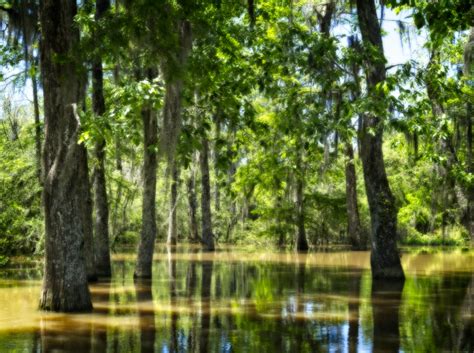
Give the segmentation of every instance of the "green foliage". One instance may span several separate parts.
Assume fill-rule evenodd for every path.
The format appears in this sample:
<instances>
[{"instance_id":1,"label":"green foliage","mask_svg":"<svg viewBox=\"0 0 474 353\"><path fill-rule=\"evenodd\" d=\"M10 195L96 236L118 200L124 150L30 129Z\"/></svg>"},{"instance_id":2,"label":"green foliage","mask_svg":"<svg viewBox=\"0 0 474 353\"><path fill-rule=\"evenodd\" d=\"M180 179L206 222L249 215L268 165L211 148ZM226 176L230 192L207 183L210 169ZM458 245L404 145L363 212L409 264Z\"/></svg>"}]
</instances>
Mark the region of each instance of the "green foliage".
<instances>
[{"instance_id":1,"label":"green foliage","mask_svg":"<svg viewBox=\"0 0 474 353\"><path fill-rule=\"evenodd\" d=\"M89 97L81 116L82 130L80 139L91 152L97 141L105 140L107 148L106 173L112 245L135 244L141 225L143 143L142 108L151 108L159 117L159 137L166 142L168 133L162 118L166 83L176 80L183 82L181 123L175 159L180 167L178 213L180 240L184 240L189 232L187 182L194 173L199 204L201 188L197 156L204 137L209 141L214 232L219 242L250 243L264 246L293 244L298 220L296 196L297 185L303 183L304 223L311 245L347 242L347 224L344 145L354 145L358 199L362 228L369 232L370 216L364 188L364 177L356 146L357 124L362 115L375 114L381 118L384 130L384 155L387 172L398 209L399 241L411 244L462 244L467 240L461 226L466 214L466 202L456 194L467 195L474 182L470 167L467 134L468 102L473 101L472 79L460 75L466 38L462 32L470 23L472 12L466 1L387 0L382 3L395 9L412 11L414 26L427 28L431 35L423 45L429 49L431 60L427 66L420 60L413 60L387 69L385 80L369 92L363 71L368 61L384 62L377 48L362 45L357 38L355 15L349 5L336 1L332 30L335 34L321 33L321 23L327 1L256 1L254 22L243 1L210 1L168 0L158 3L148 0L116 2L100 20L96 20L93 2L82 3L75 21L81 32L80 48L75 53L89 70L91 63L99 58L103 61L106 113L100 117L93 115ZM33 127L21 120L21 129L2 116L0 176L0 254L30 253L42 247L42 219L40 209L40 187L34 176ZM169 167L160 161L157 186L158 236L162 240L166 234L169 208ZM0 43L0 65L7 69L20 67L22 55L21 41L13 46ZM194 46L185 65L180 58L180 23L190 24ZM18 75L17 84L24 85L25 75ZM261 287L262 300L269 294ZM434 104L440 107L441 113L434 112ZM97 161L90 157L91 170ZM440 236L447 228L448 236ZM156 149L169 147L159 144Z\"/></svg>"},{"instance_id":2,"label":"green foliage","mask_svg":"<svg viewBox=\"0 0 474 353\"><path fill-rule=\"evenodd\" d=\"M7 256L22 254L31 254L42 250L43 226L41 216L41 189L35 171L34 148L31 130L33 126L26 124L21 125L19 133L16 139L12 139L12 135L7 132L11 129L5 121L0 121L0 231L0 255Z\"/></svg>"}]
</instances>

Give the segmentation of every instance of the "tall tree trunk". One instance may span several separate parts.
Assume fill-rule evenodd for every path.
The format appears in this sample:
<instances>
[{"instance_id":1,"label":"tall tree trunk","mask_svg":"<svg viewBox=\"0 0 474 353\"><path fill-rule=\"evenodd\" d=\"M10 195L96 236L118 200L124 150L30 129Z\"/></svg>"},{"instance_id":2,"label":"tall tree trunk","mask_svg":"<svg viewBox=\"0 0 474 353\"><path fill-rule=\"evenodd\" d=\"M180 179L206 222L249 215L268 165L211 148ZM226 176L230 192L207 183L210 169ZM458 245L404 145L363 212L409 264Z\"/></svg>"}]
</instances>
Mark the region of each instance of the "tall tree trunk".
<instances>
[{"instance_id":1,"label":"tall tree trunk","mask_svg":"<svg viewBox=\"0 0 474 353\"><path fill-rule=\"evenodd\" d=\"M466 149L468 174L474 173L474 164L472 152L473 136L472 132L473 118L473 106L472 102L467 102L466 111ZM464 74L467 78L472 80L474 76L474 27L471 27L470 34L464 52ZM471 242L474 243L474 184L471 182L467 189L467 198L468 204L466 216L466 226L471 238Z\"/></svg>"},{"instance_id":2,"label":"tall tree trunk","mask_svg":"<svg viewBox=\"0 0 474 353\"><path fill-rule=\"evenodd\" d=\"M117 239L119 232L118 219L119 211L119 207L122 200L123 188L123 183L119 182L117 188L116 195L113 204L111 225L112 237L113 240ZM114 136L115 162L116 168L119 173L122 178L123 176L123 166L121 152L121 142L119 136ZM118 85L120 77L119 66L115 65L113 72L113 76L114 84ZM118 4L116 1L115 5L118 10Z\"/></svg>"},{"instance_id":3,"label":"tall tree trunk","mask_svg":"<svg viewBox=\"0 0 474 353\"><path fill-rule=\"evenodd\" d=\"M383 118L369 113L363 116L361 136L361 156L363 164L364 177L372 224L372 246L371 259L372 277L377 278L404 278L404 275L396 243L397 229L397 212L394 198L390 189L385 169L382 149L383 127ZM374 0L357 0L357 10L359 25L362 35L363 42L367 49L371 47L378 56L367 58L367 85L370 96L379 101L385 99L377 91L377 85L385 80L386 76L385 69L385 61L381 33Z\"/></svg>"},{"instance_id":4,"label":"tall tree trunk","mask_svg":"<svg viewBox=\"0 0 474 353\"><path fill-rule=\"evenodd\" d=\"M157 154L156 150L157 144L157 114L149 107L142 107L142 116L144 132L144 157L143 176L144 184L142 208L142 226L138 251L137 262L134 276L137 278L151 278L152 274L152 264L157 227L156 222L156 192Z\"/></svg>"},{"instance_id":5,"label":"tall tree trunk","mask_svg":"<svg viewBox=\"0 0 474 353\"><path fill-rule=\"evenodd\" d=\"M95 237L95 253L97 276L111 277L111 270L109 246L109 216L108 199L106 187L105 168L105 149L106 143L103 137L99 136L96 142L94 151L95 157L93 176L95 215L94 231ZM93 62L92 73L93 95L92 99L94 113L97 117L101 117L105 112L105 101L103 91L103 76L102 61L100 57ZM96 12L95 16L96 20L100 20L111 5L109 0L96 0Z\"/></svg>"},{"instance_id":6,"label":"tall tree trunk","mask_svg":"<svg viewBox=\"0 0 474 353\"><path fill-rule=\"evenodd\" d=\"M88 167L88 155L85 147L82 143L80 146L79 157L81 167L77 174L79 184L80 182L82 190L81 192L83 199L81 213L83 221L84 243L87 276L88 282L93 282L97 280L97 275L95 262L93 228L93 207Z\"/></svg>"},{"instance_id":7,"label":"tall tree trunk","mask_svg":"<svg viewBox=\"0 0 474 353\"><path fill-rule=\"evenodd\" d=\"M208 157L209 149L209 145L207 137L202 137L202 147L200 155L201 181L202 181L201 200L202 226L202 241L204 250L209 251L214 251L214 238L212 230L211 200L210 184L209 169L209 162Z\"/></svg>"},{"instance_id":8,"label":"tall tree trunk","mask_svg":"<svg viewBox=\"0 0 474 353\"><path fill-rule=\"evenodd\" d=\"M219 143L221 132L221 118L220 113L216 114L214 119L215 125L215 134L214 151L213 155L214 159L214 171L215 175L214 192L214 203L216 212L220 212L220 198L219 173L220 175L219 166Z\"/></svg>"},{"instance_id":9,"label":"tall tree trunk","mask_svg":"<svg viewBox=\"0 0 474 353\"><path fill-rule=\"evenodd\" d=\"M77 178L84 177L83 152L85 146L77 144L80 131L80 124L77 107L83 100L84 88L78 73L78 64L72 60L71 50L79 43L79 33L74 23L77 7L75 0L43 0L41 4L40 19L42 32L41 49L41 66L43 82L45 119L45 138L43 158L43 165L45 173L43 196L45 212L45 258L43 283L40 301L40 308L46 310L68 312L92 310L92 304L87 282L86 264L84 249L84 227L82 214L84 207L83 182ZM59 61L54 59L58 56L65 59Z\"/></svg>"},{"instance_id":10,"label":"tall tree trunk","mask_svg":"<svg viewBox=\"0 0 474 353\"><path fill-rule=\"evenodd\" d=\"M347 142L345 147L346 163L345 168L346 190L346 206L348 222L347 231L351 246L353 250L357 250L365 248L365 244L363 243L357 197L357 185L356 172L354 162L354 154L353 147L351 142Z\"/></svg>"},{"instance_id":11,"label":"tall tree trunk","mask_svg":"<svg viewBox=\"0 0 474 353\"><path fill-rule=\"evenodd\" d=\"M43 182L43 178L41 162L42 158L42 143L40 115L40 111L38 95L38 88L37 75L36 71L38 67L38 58L34 58L33 61L34 65L34 69L31 74L32 85L33 99L34 114L35 130L35 146L36 168L37 169L36 173L41 185Z\"/></svg>"},{"instance_id":12,"label":"tall tree trunk","mask_svg":"<svg viewBox=\"0 0 474 353\"><path fill-rule=\"evenodd\" d=\"M296 251L307 251L309 247L306 236L305 227L305 218L304 195L304 168L302 165L302 151L300 147L299 149L297 159L297 171L302 174L296 176L296 206L297 228L296 247Z\"/></svg>"},{"instance_id":13,"label":"tall tree trunk","mask_svg":"<svg viewBox=\"0 0 474 353\"><path fill-rule=\"evenodd\" d=\"M160 137L160 145L162 150L166 153L169 166L174 163L175 152L182 124L182 108L181 104L183 87L183 72L187 62L187 59L192 48L192 34L190 22L185 20L180 20L176 22L176 28L179 38L179 51L176 53L177 59L176 65L169 66L168 64L163 65L162 70L164 74L166 83L164 108L163 109L163 132ZM176 75L176 66L181 71Z\"/></svg>"},{"instance_id":14,"label":"tall tree trunk","mask_svg":"<svg viewBox=\"0 0 474 353\"><path fill-rule=\"evenodd\" d=\"M189 225L190 229L189 240L192 242L198 242L199 238L199 233L197 215L197 202L196 191L195 186L196 188L194 161L193 159L193 164L191 167L190 175L187 184L188 195L189 211Z\"/></svg>"},{"instance_id":15,"label":"tall tree trunk","mask_svg":"<svg viewBox=\"0 0 474 353\"><path fill-rule=\"evenodd\" d=\"M169 223L167 241L168 245L177 245L177 209L178 191L179 173L176 161L174 160L171 175L172 181L171 179L170 201L169 220L168 218Z\"/></svg>"}]
</instances>

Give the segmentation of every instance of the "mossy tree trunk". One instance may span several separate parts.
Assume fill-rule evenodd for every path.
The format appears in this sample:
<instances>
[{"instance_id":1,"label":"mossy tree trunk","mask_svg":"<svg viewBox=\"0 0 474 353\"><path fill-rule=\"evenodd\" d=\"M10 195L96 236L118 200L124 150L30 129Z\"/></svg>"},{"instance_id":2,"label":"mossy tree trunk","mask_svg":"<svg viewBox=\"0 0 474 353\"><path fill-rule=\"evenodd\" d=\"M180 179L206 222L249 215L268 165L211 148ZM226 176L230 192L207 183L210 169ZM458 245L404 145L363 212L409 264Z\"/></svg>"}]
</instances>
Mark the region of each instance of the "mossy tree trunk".
<instances>
[{"instance_id":1,"label":"mossy tree trunk","mask_svg":"<svg viewBox=\"0 0 474 353\"><path fill-rule=\"evenodd\" d=\"M45 118L45 137L43 155L44 184L43 201L45 212L45 255L44 274L40 304L40 309L65 312L91 311L92 304L87 281L86 262L84 250L84 237L85 229L83 213L87 196L83 194L85 182L79 179L87 176L87 160L84 159L85 147L77 142L80 131L80 125L77 107L83 100L84 90L80 72L81 66L75 61L74 50L79 41L79 33L73 21L77 11L76 0L44 0L41 4L40 18L42 34L41 47L41 67L43 83ZM64 60L55 60L58 56Z\"/></svg>"}]
</instances>

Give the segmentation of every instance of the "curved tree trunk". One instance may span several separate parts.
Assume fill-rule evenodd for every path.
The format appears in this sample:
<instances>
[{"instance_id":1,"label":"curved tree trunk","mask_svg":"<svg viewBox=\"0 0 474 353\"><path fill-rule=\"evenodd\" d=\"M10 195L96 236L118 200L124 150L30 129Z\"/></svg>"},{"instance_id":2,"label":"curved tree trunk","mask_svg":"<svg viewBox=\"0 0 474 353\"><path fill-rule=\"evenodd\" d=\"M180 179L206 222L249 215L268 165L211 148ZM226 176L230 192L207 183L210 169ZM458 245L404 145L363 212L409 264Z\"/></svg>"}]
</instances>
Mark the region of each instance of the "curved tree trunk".
<instances>
[{"instance_id":1,"label":"curved tree trunk","mask_svg":"<svg viewBox=\"0 0 474 353\"><path fill-rule=\"evenodd\" d=\"M45 137L43 159L43 167L45 174L43 196L43 202L45 209L45 260L43 284L39 308L46 310L69 312L80 311L90 311L92 307L90 293L88 288L84 247L84 219L83 215L84 201L87 197L83 192L84 183L78 178L84 178L88 171L84 169L84 157L85 147L77 143L80 130L80 125L77 107L83 99L84 89L78 74L77 64L72 60L71 51L79 40L79 34L74 23L77 7L75 0L44 0L41 4L41 14L40 19L42 32L41 51L41 66L43 82L45 118ZM58 56L69 59L58 61L54 59Z\"/></svg>"},{"instance_id":2,"label":"curved tree trunk","mask_svg":"<svg viewBox=\"0 0 474 353\"><path fill-rule=\"evenodd\" d=\"M156 224L156 207L155 203L156 197L156 192L157 154L156 150L157 144L157 114L148 107L142 108L142 116L144 132L144 159L143 174L144 184L142 208L142 227L138 249L137 262L134 276L137 278L151 278L152 274L152 264L157 227Z\"/></svg>"},{"instance_id":3,"label":"curved tree trunk","mask_svg":"<svg viewBox=\"0 0 474 353\"><path fill-rule=\"evenodd\" d=\"M361 145L360 153L362 158L365 184L371 217L372 231L372 246L371 259L372 277L377 278L405 278L401 264L396 242L397 228L397 212L394 198L390 189L385 169L382 149L383 127L383 118L372 114L365 114L362 119L362 128L360 141ZM377 85L385 80L385 61L382 42L381 31L378 20L374 0L357 0L357 9L358 19L364 45L377 53L377 57L373 56L367 60L367 85L370 96L380 101L384 99L376 91Z\"/></svg>"},{"instance_id":4,"label":"curved tree trunk","mask_svg":"<svg viewBox=\"0 0 474 353\"><path fill-rule=\"evenodd\" d=\"M209 162L208 158L209 150L209 145L207 137L202 137L202 147L200 155L200 161L202 184L201 204L202 218L202 241L204 250L209 251L214 251L214 238L212 230L211 198L210 186L209 167Z\"/></svg>"},{"instance_id":5,"label":"curved tree trunk","mask_svg":"<svg viewBox=\"0 0 474 353\"><path fill-rule=\"evenodd\" d=\"M105 166L105 147L106 145L104 137L98 137L94 151L96 161L94 165L93 179L94 193L95 217L94 229L95 239L95 253L97 276L111 277L111 270L109 246L109 217L108 198L106 189ZM103 75L102 62L101 58L97 58L93 63L92 72L93 95L92 97L94 114L98 117L102 116L106 111L103 89ZM111 5L109 0L96 0L96 20L100 20Z\"/></svg>"}]
</instances>

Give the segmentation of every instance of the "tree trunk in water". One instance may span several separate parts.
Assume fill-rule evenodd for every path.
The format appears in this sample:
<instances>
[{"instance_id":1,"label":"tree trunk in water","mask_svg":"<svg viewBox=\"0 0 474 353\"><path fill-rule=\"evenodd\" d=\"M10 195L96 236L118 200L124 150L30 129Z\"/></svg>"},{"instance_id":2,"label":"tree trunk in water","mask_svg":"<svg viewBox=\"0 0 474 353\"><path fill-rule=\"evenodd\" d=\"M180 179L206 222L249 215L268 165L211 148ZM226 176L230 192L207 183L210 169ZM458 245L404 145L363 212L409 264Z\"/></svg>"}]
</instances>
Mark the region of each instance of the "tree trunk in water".
<instances>
[{"instance_id":1,"label":"tree trunk in water","mask_svg":"<svg viewBox=\"0 0 474 353\"><path fill-rule=\"evenodd\" d=\"M357 185L356 172L354 162L354 154L353 147L351 142L347 142L345 147L346 161L345 169L346 187L346 206L348 222L347 231L351 246L353 250L359 250L365 248L362 238L360 221L357 198Z\"/></svg>"},{"instance_id":2,"label":"tree trunk in water","mask_svg":"<svg viewBox=\"0 0 474 353\"><path fill-rule=\"evenodd\" d=\"M172 174L170 202L169 219L169 223L167 241L167 245L177 245L177 216L176 212L177 210L178 188L178 182L179 174L177 164L174 160L172 170Z\"/></svg>"},{"instance_id":3,"label":"tree trunk in water","mask_svg":"<svg viewBox=\"0 0 474 353\"><path fill-rule=\"evenodd\" d=\"M304 172L302 166L302 151L299 151L297 158L297 169L301 174L296 176L296 196L297 218L297 230L296 247L296 251L303 252L308 250L309 246L307 241L305 229L304 194Z\"/></svg>"},{"instance_id":4,"label":"tree trunk in water","mask_svg":"<svg viewBox=\"0 0 474 353\"><path fill-rule=\"evenodd\" d=\"M144 163L143 170L144 186L142 206L142 226L138 251L137 262L134 276L137 278L151 278L152 274L152 264L155 240L157 228L156 223L156 204L155 206L156 195L157 151L156 153L157 141L157 114L148 107L142 108L142 116L144 132Z\"/></svg>"},{"instance_id":5,"label":"tree trunk in water","mask_svg":"<svg viewBox=\"0 0 474 353\"><path fill-rule=\"evenodd\" d=\"M111 277L111 270L109 246L109 217L108 200L106 188L105 167L105 139L100 136L96 142L94 151L96 162L95 160L93 176L95 215L94 231L95 237L95 247L96 269L98 276ZM103 77L102 60L99 58L93 62L92 72L93 98L92 96L94 114L98 117L102 116L105 112L105 103L103 91ZM96 12L95 16L96 20L100 20L111 5L109 0L96 0Z\"/></svg>"},{"instance_id":6,"label":"tree trunk in water","mask_svg":"<svg viewBox=\"0 0 474 353\"><path fill-rule=\"evenodd\" d=\"M202 219L202 241L204 250L209 251L214 251L214 238L212 230L211 200L210 184L209 169L209 164L208 157L209 149L207 137L202 137L202 147L200 155L200 162L202 185L201 205Z\"/></svg>"},{"instance_id":7,"label":"tree trunk in water","mask_svg":"<svg viewBox=\"0 0 474 353\"><path fill-rule=\"evenodd\" d=\"M198 242L199 238L198 222L197 217L197 200L195 186L195 171L194 164L191 168L191 173L189 178L187 182L188 195L189 209L189 225L190 229L189 240L192 242Z\"/></svg>"},{"instance_id":8,"label":"tree trunk in water","mask_svg":"<svg viewBox=\"0 0 474 353\"><path fill-rule=\"evenodd\" d=\"M71 60L71 51L79 42L79 34L74 23L74 17L77 11L76 1L43 0L41 4L40 19L42 32L41 49L41 65L44 94L45 124L45 138L43 158L44 181L43 202L45 209L45 259L43 284L39 308L46 310L68 312L91 311L92 304L87 282L86 263L84 249L84 229L83 219L84 201L87 195L83 195L83 182L77 178L84 177L84 168L82 155L85 150L84 146L77 144L80 127L77 106L81 102L84 94L76 63ZM58 61L54 60L56 56L70 59Z\"/></svg>"},{"instance_id":9,"label":"tree trunk in water","mask_svg":"<svg viewBox=\"0 0 474 353\"><path fill-rule=\"evenodd\" d=\"M404 275L396 243L397 227L397 211L395 205L395 201L390 189L385 169L382 150L383 124L382 118L371 114L363 115L361 137L361 156L363 164L364 177L371 218L372 230L372 246L371 259L372 277L377 278L404 278ZM368 48L375 48L378 58L369 58L367 64L367 85L369 94L381 101L384 97L377 97L376 86L385 80L385 61L380 28L377 16L374 0L357 0L357 9L358 19L364 45Z\"/></svg>"}]
</instances>

